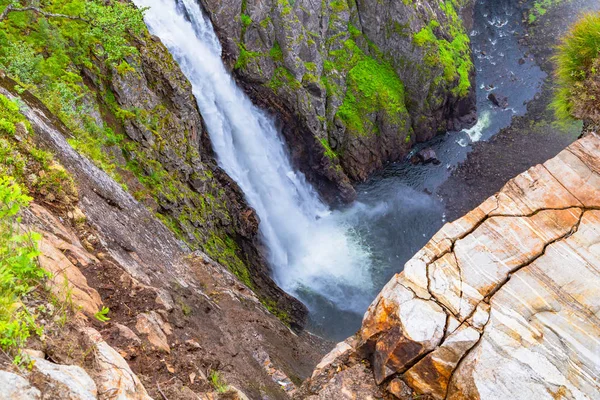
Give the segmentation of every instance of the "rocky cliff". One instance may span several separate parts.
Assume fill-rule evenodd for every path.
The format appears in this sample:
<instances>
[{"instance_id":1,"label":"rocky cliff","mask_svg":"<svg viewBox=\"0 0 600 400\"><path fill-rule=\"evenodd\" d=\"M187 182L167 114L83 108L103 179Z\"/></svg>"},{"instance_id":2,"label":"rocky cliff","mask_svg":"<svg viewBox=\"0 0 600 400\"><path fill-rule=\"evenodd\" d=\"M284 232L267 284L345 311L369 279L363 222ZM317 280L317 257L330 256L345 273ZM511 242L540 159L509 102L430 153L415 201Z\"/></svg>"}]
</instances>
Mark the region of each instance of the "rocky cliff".
<instances>
[{"instance_id":1,"label":"rocky cliff","mask_svg":"<svg viewBox=\"0 0 600 400\"><path fill-rule=\"evenodd\" d=\"M595 399L600 391L599 311L600 302L600 136L592 132L544 164L534 167L507 183L503 189L464 217L443 227L384 288L365 314L362 327L356 336L340 344L324 359L304 386L301 398L327 399L384 398L411 399L416 395L437 399L547 399L566 398Z\"/></svg>"},{"instance_id":2,"label":"rocky cliff","mask_svg":"<svg viewBox=\"0 0 600 400\"><path fill-rule=\"evenodd\" d=\"M255 291L266 305L296 328L303 325L307 313L303 305L279 289L270 278L270 272L259 250L258 220L253 209L248 206L240 189L217 165L209 138L189 83L167 50L159 40L149 35L138 11L127 3L83 3L90 7L101 7L87 11L78 0L71 0L64 3L45 6L55 12L83 14L85 19L94 19L92 24L78 20L61 20L33 12L10 13L0 23L1 33L0 67L7 77L1 85L15 95L21 93L37 108L47 108L46 115L61 122L62 132L74 149L91 160L157 216L190 248L201 250L236 274L244 283ZM121 233L114 231L114 239L126 240ZM106 49L99 46L101 42L106 43ZM57 148L60 159L63 149ZM38 54L43 48L44 58Z\"/></svg>"},{"instance_id":3,"label":"rocky cliff","mask_svg":"<svg viewBox=\"0 0 600 400\"><path fill-rule=\"evenodd\" d=\"M474 120L474 92L470 84L474 74L468 36L461 15L462 10L469 20L470 1L405 1L383 2L338 0L334 1L282 0L253 1L239 0L201 0L224 44L224 57L234 71L240 82L257 102L273 112L283 123L282 130L297 165L329 201L338 196L349 201L355 194L349 182L364 180L372 172L405 155L415 142L427 140L437 133L462 127Z\"/></svg>"},{"instance_id":4,"label":"rocky cliff","mask_svg":"<svg viewBox=\"0 0 600 400\"><path fill-rule=\"evenodd\" d=\"M2 280L0 379L0 399L145 399L158 398L181 399L237 399L262 398L285 399L308 374L322 352L323 342L308 334L296 335L265 306L247 285L204 253L190 249L150 210L87 158L78 153L67 141L70 131L29 93L16 91L13 82L4 77L0 83L0 110L3 122L0 140L5 157L0 161L3 176L19 166L27 171L24 177L18 175L13 179L28 188L34 199L17 220L18 231L39 233L39 241L33 248L40 274L34 286L9 306L5 289L6 281ZM5 325L26 317L27 330L14 332ZM1 191L0 217L5 218L5 206L15 207ZM20 352L9 340L20 334L17 344L25 348ZM50 179L58 181L55 186L44 182ZM4 264L0 264L5 278Z\"/></svg>"}]
</instances>

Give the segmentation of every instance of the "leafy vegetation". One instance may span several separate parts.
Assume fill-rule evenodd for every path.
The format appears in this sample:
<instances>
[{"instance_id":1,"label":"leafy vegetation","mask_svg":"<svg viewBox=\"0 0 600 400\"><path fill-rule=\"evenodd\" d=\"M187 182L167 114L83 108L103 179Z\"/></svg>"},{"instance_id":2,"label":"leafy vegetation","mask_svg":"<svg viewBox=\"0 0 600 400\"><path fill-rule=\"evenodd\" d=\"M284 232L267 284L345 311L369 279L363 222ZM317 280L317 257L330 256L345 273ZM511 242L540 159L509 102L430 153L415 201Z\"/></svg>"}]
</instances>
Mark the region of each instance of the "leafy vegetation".
<instances>
[{"instance_id":1,"label":"leafy vegetation","mask_svg":"<svg viewBox=\"0 0 600 400\"><path fill-rule=\"evenodd\" d=\"M0 348L5 351L10 351L22 345L33 332L41 333L40 328L36 327L34 317L24 306L22 300L40 281L47 277L47 273L40 268L36 261L38 255L37 242L40 238L38 234L20 232L18 226L19 219L17 215L22 207L27 206L31 198L24 194L23 190L11 177L1 176L0 181Z\"/></svg>"},{"instance_id":2,"label":"leafy vegetation","mask_svg":"<svg viewBox=\"0 0 600 400\"><path fill-rule=\"evenodd\" d=\"M211 370L209 374L209 380L214 389L219 393L225 393L229 391L229 387L219 372L214 370Z\"/></svg>"},{"instance_id":3,"label":"leafy vegetation","mask_svg":"<svg viewBox=\"0 0 600 400\"><path fill-rule=\"evenodd\" d=\"M0 176L12 176L14 181L19 184L27 191L59 207L67 207L77 199L77 192L72 179L62 166L56 162L51 154L36 147L32 141L31 126L19 110L19 105L0 94Z\"/></svg>"},{"instance_id":4,"label":"leafy vegetation","mask_svg":"<svg viewBox=\"0 0 600 400\"><path fill-rule=\"evenodd\" d=\"M555 60L556 64L556 78L558 87L555 96L553 107L559 120L566 121L573 119L586 119L596 124L600 124L600 13L593 13L585 16L573 26L560 45Z\"/></svg>"},{"instance_id":5,"label":"leafy vegetation","mask_svg":"<svg viewBox=\"0 0 600 400\"><path fill-rule=\"evenodd\" d=\"M104 306L103 305L102 309L97 312L94 316L98 321L103 322L108 322L110 319L110 317L108 317L108 314L110 310L108 307Z\"/></svg>"}]
</instances>

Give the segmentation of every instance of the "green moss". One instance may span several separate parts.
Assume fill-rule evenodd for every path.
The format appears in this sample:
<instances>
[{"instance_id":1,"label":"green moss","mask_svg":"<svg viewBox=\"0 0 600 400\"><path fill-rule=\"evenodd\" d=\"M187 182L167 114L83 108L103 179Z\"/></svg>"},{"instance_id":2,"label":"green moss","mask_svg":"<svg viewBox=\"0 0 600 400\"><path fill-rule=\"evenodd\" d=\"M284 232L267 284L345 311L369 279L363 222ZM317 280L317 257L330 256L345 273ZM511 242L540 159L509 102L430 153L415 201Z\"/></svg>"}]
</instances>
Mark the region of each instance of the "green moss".
<instances>
[{"instance_id":1,"label":"green moss","mask_svg":"<svg viewBox=\"0 0 600 400\"><path fill-rule=\"evenodd\" d=\"M332 60L325 64L324 68L327 73L347 73L347 89L345 93L343 102L337 112L337 117L344 121L351 132L358 134L368 134L378 131L376 127L368 116L372 113L382 110L390 123L400 126L404 124L408 115L406 110L404 85L392 67L386 62L377 60L365 54L351 38L344 42L342 49L331 52ZM330 93L339 93L339 88L335 87L331 79L325 78L324 83Z\"/></svg>"},{"instance_id":2,"label":"green moss","mask_svg":"<svg viewBox=\"0 0 600 400\"><path fill-rule=\"evenodd\" d=\"M448 19L447 23L444 27L449 33L450 39L440 38L436 34L436 30L441 29L440 22L433 20L413 36L414 44L426 49L426 63L432 67L439 65L443 66L443 75L445 80L451 84L457 81L457 85L452 90L453 94L461 97L467 95L471 87L470 74L474 67L471 59L470 44L470 40L455 9L455 0L447 0L439 5L445 13Z\"/></svg>"},{"instance_id":3,"label":"green moss","mask_svg":"<svg viewBox=\"0 0 600 400\"><path fill-rule=\"evenodd\" d=\"M269 52L269 56L276 62L283 62L283 53L281 48L278 42L275 42L273 46Z\"/></svg>"},{"instance_id":4,"label":"green moss","mask_svg":"<svg viewBox=\"0 0 600 400\"><path fill-rule=\"evenodd\" d=\"M297 90L302 87L301 83L295 78L287 68L283 67L277 67L271 81L267 84L272 90L276 92L283 88L289 90Z\"/></svg>"},{"instance_id":5,"label":"green moss","mask_svg":"<svg viewBox=\"0 0 600 400\"><path fill-rule=\"evenodd\" d=\"M269 312L277 317L281 321L288 326L290 326L291 318L288 313L280 309L275 301L271 299L260 299L261 302Z\"/></svg>"},{"instance_id":6,"label":"green moss","mask_svg":"<svg viewBox=\"0 0 600 400\"><path fill-rule=\"evenodd\" d=\"M243 26L247 27L248 26L253 22L250 16L249 16L245 14L241 14L240 18L243 25Z\"/></svg>"},{"instance_id":7,"label":"green moss","mask_svg":"<svg viewBox=\"0 0 600 400\"><path fill-rule=\"evenodd\" d=\"M246 50L245 45L241 44L239 45L240 53L234 67L236 69L246 69L249 63L255 59L264 56L260 53Z\"/></svg>"},{"instance_id":8,"label":"green moss","mask_svg":"<svg viewBox=\"0 0 600 400\"><path fill-rule=\"evenodd\" d=\"M333 160L338 158L338 154L334 151L331 148L327 139L320 139L319 141L325 150L325 154L329 159Z\"/></svg>"}]
</instances>

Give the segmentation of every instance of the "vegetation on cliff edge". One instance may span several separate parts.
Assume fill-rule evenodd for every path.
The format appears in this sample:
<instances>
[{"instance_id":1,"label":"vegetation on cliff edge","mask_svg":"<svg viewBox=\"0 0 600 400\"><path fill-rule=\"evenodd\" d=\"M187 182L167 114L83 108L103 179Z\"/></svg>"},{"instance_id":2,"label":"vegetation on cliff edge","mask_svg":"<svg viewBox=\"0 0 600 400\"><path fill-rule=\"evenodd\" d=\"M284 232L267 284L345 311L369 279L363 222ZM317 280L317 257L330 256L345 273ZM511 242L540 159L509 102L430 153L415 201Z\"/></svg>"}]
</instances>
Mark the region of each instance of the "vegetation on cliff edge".
<instances>
[{"instance_id":1,"label":"vegetation on cliff edge","mask_svg":"<svg viewBox=\"0 0 600 400\"><path fill-rule=\"evenodd\" d=\"M579 119L586 120L595 124L600 124L600 13L592 13L585 16L574 25L559 46L555 61L557 65L556 72L556 78L558 87L553 104L557 116L560 120Z\"/></svg>"}]
</instances>

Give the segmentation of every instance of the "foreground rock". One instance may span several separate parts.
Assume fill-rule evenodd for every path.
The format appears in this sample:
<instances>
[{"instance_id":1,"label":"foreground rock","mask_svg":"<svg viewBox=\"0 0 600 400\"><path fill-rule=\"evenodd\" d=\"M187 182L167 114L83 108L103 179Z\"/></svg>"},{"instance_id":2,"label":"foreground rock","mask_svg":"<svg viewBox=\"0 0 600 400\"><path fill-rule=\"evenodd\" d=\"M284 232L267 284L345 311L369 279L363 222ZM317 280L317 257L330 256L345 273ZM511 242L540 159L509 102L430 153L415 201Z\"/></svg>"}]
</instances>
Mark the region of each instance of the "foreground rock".
<instances>
[{"instance_id":1,"label":"foreground rock","mask_svg":"<svg viewBox=\"0 0 600 400\"><path fill-rule=\"evenodd\" d=\"M405 265L405 269L388 283L366 313L361 329L352 345L326 359L303 389L315 395L335 391L333 398L353 398L354 385L339 385L337 375L350 374L362 358L367 361L375 384L371 385L374 391L385 389L397 398L408 399L414 394L430 396L435 399L539 399L562 398L595 399L600 391L600 321L598 314L600 301L600 137L593 133L575 143L545 164L534 167L512 180L498 193L461 219L445 226Z\"/></svg>"}]
</instances>

